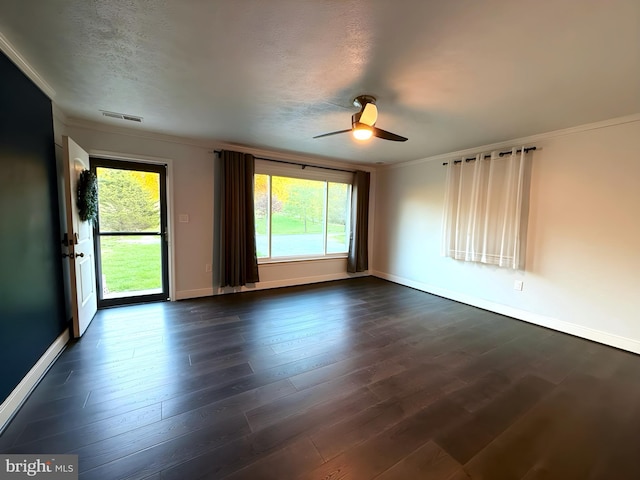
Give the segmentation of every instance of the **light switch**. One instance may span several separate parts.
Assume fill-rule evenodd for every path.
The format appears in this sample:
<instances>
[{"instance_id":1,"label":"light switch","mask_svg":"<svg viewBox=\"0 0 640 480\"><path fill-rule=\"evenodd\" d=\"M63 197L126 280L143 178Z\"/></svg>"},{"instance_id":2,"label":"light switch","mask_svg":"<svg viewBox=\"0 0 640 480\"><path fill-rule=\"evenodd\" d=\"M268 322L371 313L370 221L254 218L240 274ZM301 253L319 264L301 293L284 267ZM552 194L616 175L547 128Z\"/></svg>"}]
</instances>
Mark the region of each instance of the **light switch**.
<instances>
[{"instance_id":1,"label":"light switch","mask_svg":"<svg viewBox=\"0 0 640 480\"><path fill-rule=\"evenodd\" d=\"M182 223L189 223L189 215L187 214L179 214L179 222Z\"/></svg>"}]
</instances>

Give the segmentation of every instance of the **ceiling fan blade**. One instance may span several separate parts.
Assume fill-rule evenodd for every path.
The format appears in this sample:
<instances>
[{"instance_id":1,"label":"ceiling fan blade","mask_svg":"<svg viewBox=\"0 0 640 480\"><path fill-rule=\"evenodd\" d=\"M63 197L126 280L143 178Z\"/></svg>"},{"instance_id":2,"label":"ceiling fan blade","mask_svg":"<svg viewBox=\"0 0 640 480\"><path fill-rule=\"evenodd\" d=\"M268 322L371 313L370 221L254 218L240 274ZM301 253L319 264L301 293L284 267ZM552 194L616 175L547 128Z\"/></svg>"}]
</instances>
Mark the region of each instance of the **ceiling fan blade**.
<instances>
[{"instance_id":1,"label":"ceiling fan blade","mask_svg":"<svg viewBox=\"0 0 640 480\"><path fill-rule=\"evenodd\" d=\"M376 105L372 103L367 103L364 107L359 118L359 122L370 126L374 126L377 120L378 114Z\"/></svg>"},{"instance_id":2,"label":"ceiling fan blade","mask_svg":"<svg viewBox=\"0 0 640 480\"><path fill-rule=\"evenodd\" d=\"M345 129L347 130L336 131L312 137L315 139L316 138L320 138L335 135L343 133L351 132L353 130L351 129Z\"/></svg>"},{"instance_id":3,"label":"ceiling fan blade","mask_svg":"<svg viewBox=\"0 0 640 480\"><path fill-rule=\"evenodd\" d=\"M393 141L404 142L408 140L408 138L386 131L376 127L372 127L374 136L380 138Z\"/></svg>"}]
</instances>

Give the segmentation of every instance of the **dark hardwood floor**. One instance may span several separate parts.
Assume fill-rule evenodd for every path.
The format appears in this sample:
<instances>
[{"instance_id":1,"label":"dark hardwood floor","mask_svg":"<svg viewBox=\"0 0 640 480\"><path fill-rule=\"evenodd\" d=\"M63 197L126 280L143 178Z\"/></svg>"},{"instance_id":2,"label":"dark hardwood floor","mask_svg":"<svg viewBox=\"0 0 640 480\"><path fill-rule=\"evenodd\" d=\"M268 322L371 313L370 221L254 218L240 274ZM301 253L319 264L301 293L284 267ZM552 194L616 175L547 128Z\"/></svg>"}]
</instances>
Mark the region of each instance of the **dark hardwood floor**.
<instances>
[{"instance_id":1,"label":"dark hardwood floor","mask_svg":"<svg viewBox=\"0 0 640 480\"><path fill-rule=\"evenodd\" d=\"M422 479L445 480L478 479L640 479L640 357L377 279L369 277L323 284L168 303L141 305L100 311L83 338L67 347L0 438L0 451L7 453L78 453L81 479L332 479Z\"/></svg>"}]
</instances>

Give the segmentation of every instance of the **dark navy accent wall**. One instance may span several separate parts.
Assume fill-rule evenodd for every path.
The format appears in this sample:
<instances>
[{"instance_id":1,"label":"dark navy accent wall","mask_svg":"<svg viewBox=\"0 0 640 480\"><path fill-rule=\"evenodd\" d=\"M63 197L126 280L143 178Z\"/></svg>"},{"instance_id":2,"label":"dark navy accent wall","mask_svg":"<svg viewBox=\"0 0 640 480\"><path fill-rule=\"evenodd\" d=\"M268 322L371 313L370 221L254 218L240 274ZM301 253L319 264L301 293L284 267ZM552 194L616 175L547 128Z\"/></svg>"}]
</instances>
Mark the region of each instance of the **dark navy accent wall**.
<instances>
[{"instance_id":1,"label":"dark navy accent wall","mask_svg":"<svg viewBox=\"0 0 640 480\"><path fill-rule=\"evenodd\" d=\"M56 163L54 143L52 107L50 99L23 74L5 55L0 52L0 403L6 398L47 349L67 327L64 311L64 293L61 281L62 273Z\"/></svg>"}]
</instances>

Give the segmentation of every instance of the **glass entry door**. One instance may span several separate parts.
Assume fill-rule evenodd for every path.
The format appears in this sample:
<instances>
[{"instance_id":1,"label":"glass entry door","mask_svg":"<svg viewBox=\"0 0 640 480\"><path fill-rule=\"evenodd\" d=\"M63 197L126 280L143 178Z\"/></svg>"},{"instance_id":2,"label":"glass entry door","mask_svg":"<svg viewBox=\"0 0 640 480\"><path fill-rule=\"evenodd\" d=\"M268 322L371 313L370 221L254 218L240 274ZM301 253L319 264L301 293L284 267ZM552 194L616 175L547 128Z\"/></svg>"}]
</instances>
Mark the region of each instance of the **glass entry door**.
<instances>
[{"instance_id":1,"label":"glass entry door","mask_svg":"<svg viewBox=\"0 0 640 480\"><path fill-rule=\"evenodd\" d=\"M97 177L98 191L98 220L95 227L98 291L98 304L103 307L124 304L168 299L168 264L166 208L166 166L160 165L91 158L91 167Z\"/></svg>"}]
</instances>

